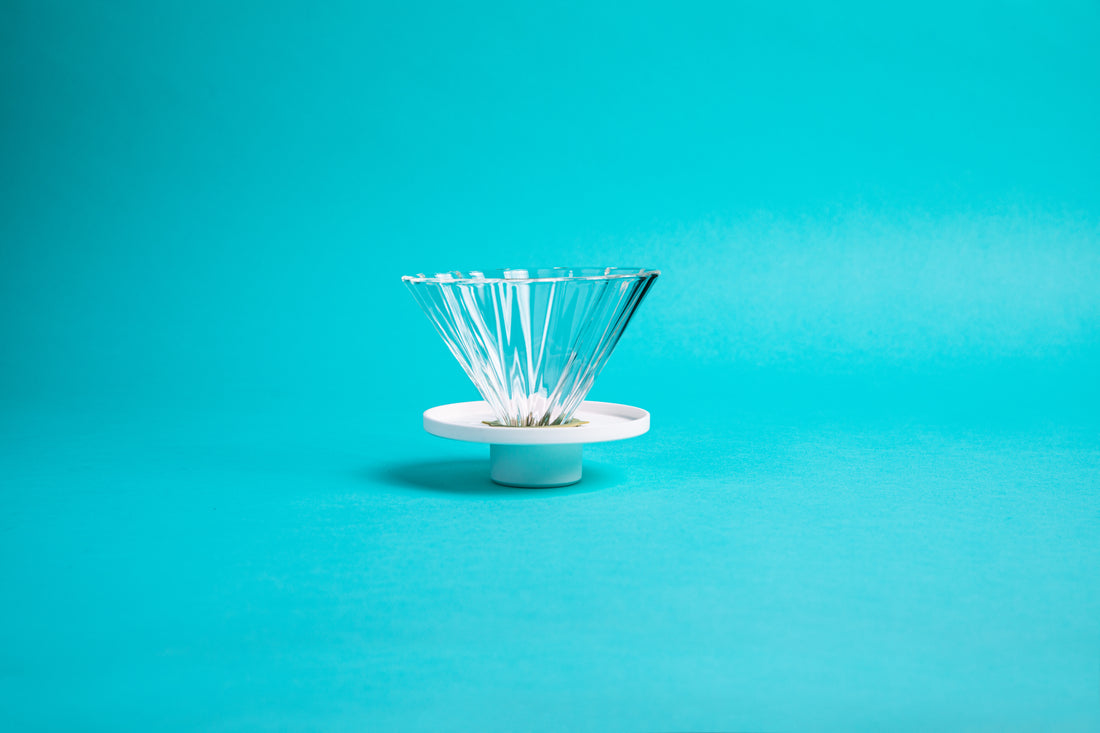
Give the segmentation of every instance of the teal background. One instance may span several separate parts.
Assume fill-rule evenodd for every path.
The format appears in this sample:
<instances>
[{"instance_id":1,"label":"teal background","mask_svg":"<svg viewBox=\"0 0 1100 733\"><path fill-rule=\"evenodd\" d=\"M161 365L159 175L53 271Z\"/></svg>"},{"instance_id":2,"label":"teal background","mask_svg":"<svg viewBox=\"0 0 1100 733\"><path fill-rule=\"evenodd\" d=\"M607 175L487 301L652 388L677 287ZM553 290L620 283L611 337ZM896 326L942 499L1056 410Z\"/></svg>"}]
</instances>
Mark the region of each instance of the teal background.
<instances>
[{"instance_id":1,"label":"teal background","mask_svg":"<svg viewBox=\"0 0 1100 733\"><path fill-rule=\"evenodd\" d=\"M4 1L0 11L0 724L7 730L1096 730L1100 727L1100 12L1095 2L851 3L97 3ZM524 493L489 484L485 450L424 435L419 416L426 407L477 396L398 279L411 271L534 265L656 266L662 274L591 395L649 408L654 428L643 438L586 449L586 480L572 489Z\"/></svg>"}]
</instances>

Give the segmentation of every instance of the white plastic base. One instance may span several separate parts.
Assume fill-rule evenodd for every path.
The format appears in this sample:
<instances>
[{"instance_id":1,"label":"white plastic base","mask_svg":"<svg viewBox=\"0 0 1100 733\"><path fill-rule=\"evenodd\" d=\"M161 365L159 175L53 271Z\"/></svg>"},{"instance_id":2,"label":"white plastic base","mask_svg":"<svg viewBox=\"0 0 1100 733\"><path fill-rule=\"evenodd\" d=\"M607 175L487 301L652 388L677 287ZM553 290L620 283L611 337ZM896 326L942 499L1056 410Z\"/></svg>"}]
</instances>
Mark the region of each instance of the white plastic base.
<instances>
[{"instance_id":1,"label":"white plastic base","mask_svg":"<svg viewBox=\"0 0 1100 733\"><path fill-rule=\"evenodd\" d=\"M491 444L490 449L490 477L496 483L512 487L535 488L559 487L577 483L582 478L582 444L542 445L507 445Z\"/></svg>"},{"instance_id":2,"label":"white plastic base","mask_svg":"<svg viewBox=\"0 0 1100 733\"><path fill-rule=\"evenodd\" d=\"M486 424L495 418L486 402L464 402L430 408L424 414L424 428L431 434L455 440L490 444L490 476L495 483L517 487L546 488L577 483L582 477L582 449L584 443L612 441L637 436L649 431L650 414L639 408L611 403L583 402L573 416L587 423L579 426L557 427L497 427Z\"/></svg>"}]
</instances>

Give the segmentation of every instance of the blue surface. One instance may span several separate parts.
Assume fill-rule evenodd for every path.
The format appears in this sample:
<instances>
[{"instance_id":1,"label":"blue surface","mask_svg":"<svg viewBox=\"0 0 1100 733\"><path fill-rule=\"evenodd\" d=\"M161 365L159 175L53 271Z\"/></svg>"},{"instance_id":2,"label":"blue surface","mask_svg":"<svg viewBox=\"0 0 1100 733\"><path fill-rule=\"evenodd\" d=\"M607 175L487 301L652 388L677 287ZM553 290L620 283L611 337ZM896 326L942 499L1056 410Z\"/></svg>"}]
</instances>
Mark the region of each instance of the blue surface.
<instances>
[{"instance_id":1,"label":"blue surface","mask_svg":"<svg viewBox=\"0 0 1100 733\"><path fill-rule=\"evenodd\" d=\"M402 6L176 3L113 5L13 2L0 8L0 588L0 726L7 730L1097 730L1100 725L1100 143L1099 10L1091 3L868 5L714 5ZM486 449L433 438L419 428L423 408L477 396L398 279L420 269L611 263L664 270L590 396L649 408L654 428L643 438L586 448L586 480L572 489L523 492L489 484Z\"/></svg>"}]
</instances>

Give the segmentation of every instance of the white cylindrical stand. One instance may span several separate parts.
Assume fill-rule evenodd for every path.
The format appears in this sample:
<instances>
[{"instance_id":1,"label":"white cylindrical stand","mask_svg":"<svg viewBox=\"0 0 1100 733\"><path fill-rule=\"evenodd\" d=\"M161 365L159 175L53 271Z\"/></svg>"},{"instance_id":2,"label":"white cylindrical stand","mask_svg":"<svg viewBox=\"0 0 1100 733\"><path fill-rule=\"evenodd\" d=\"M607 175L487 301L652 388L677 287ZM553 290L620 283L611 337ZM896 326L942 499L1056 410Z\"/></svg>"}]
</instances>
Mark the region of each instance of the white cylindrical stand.
<instances>
[{"instance_id":1,"label":"white cylindrical stand","mask_svg":"<svg viewBox=\"0 0 1100 733\"><path fill-rule=\"evenodd\" d=\"M580 481L582 474L582 456L583 444L539 445L510 445L490 444L490 477L496 483L514 487L547 488L565 486Z\"/></svg>"},{"instance_id":2,"label":"white cylindrical stand","mask_svg":"<svg viewBox=\"0 0 1100 733\"><path fill-rule=\"evenodd\" d=\"M649 429L650 413L637 407L601 402L584 402L573 416L584 424L559 427L502 427L490 425L494 420L493 412L485 402L467 402L434 407L424 412L424 427L431 434L450 439L490 444L490 476L495 483L517 487L546 488L573 484L582 479L582 444L619 440L643 434Z\"/></svg>"}]
</instances>

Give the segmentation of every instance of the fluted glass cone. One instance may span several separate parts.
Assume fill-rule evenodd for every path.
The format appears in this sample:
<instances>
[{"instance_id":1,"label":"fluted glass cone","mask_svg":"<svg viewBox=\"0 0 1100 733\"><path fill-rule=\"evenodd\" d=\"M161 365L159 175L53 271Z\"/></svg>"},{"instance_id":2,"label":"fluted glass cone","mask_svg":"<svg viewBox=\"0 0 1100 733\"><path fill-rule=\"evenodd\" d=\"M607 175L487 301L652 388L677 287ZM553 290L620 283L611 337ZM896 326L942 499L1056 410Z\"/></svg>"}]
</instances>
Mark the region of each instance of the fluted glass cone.
<instances>
[{"instance_id":1,"label":"fluted glass cone","mask_svg":"<svg viewBox=\"0 0 1100 733\"><path fill-rule=\"evenodd\" d=\"M407 276L403 280L503 426L545 426L566 424L585 397L658 272L635 268L547 268L474 271Z\"/></svg>"}]
</instances>

